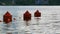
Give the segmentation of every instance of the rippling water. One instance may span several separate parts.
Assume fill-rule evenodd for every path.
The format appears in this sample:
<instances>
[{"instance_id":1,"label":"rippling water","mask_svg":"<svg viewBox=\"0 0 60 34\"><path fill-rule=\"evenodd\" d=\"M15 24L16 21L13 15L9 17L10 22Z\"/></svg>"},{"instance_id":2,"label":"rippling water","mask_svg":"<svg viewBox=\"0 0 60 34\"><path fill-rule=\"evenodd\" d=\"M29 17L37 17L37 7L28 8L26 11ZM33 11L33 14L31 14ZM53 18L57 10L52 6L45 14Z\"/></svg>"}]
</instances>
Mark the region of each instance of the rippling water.
<instances>
[{"instance_id":1,"label":"rippling water","mask_svg":"<svg viewBox=\"0 0 60 34\"><path fill-rule=\"evenodd\" d=\"M21 9L21 12L19 10L17 11L19 13L16 15L16 14L13 14L13 19L15 16L16 20L13 20L10 24L7 25L7 24L4 24L4 22L0 22L0 34L60 34L60 9L59 8L60 8L60 5L59 8L57 6L54 6L53 9L52 6L49 6L49 7L48 6L40 6L40 8L36 6L35 8L36 8L38 9L41 10L42 16L38 18L35 18L33 15L31 21L29 21L27 22L23 20L23 18L22 15L21 15L23 12L22 12L22 8L25 6L22 6L20 9ZM28 9L31 10L32 15L34 12L32 12L33 11L35 10L34 7L30 7L28 6L29 8ZM24 8L23 11L27 9L27 7ZM10 8L8 8L8 9L7 8L5 10L7 9L8 10L9 9L10 10ZM25 24L28 23L28 26ZM15 10L18 8L15 8ZM2 8L0 8L2 10ZM13 8L13 7L10 7ZM12 10L13 11L13 10ZM1 12L2 13L2 12ZM14 12L13 12L14 13ZM19 18L20 17L20 18Z\"/></svg>"},{"instance_id":2,"label":"rippling water","mask_svg":"<svg viewBox=\"0 0 60 34\"><path fill-rule=\"evenodd\" d=\"M6 25L8 24L4 24L4 22L2 23L0 23L0 33L3 34L9 34L7 33L14 34L55 34L57 30L59 33L60 27L59 29L60 25L60 19L59 21L56 17L54 18L55 17L50 18L46 18L49 16L47 16L43 18L41 16L39 19L32 17L32 20L27 22L29 25L27 27L25 20L24 22L22 18L21 20L21 18L14 21L14 19L10 24ZM52 16L52 15L51 14L51 16ZM47 19L49 20L46 20ZM56 19L58 20L55 20Z\"/></svg>"}]
</instances>

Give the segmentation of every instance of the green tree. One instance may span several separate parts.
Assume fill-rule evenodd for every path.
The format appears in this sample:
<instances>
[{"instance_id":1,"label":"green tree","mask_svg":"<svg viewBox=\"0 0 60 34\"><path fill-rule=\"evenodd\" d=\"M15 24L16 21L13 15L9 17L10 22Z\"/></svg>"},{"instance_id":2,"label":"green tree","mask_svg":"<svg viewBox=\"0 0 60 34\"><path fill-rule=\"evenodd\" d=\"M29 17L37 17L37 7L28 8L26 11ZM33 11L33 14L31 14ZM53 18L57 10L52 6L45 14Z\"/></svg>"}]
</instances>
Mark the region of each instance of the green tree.
<instances>
[{"instance_id":1,"label":"green tree","mask_svg":"<svg viewBox=\"0 0 60 34\"><path fill-rule=\"evenodd\" d=\"M49 4L52 5L59 5L60 4L60 0L49 0Z\"/></svg>"}]
</instances>

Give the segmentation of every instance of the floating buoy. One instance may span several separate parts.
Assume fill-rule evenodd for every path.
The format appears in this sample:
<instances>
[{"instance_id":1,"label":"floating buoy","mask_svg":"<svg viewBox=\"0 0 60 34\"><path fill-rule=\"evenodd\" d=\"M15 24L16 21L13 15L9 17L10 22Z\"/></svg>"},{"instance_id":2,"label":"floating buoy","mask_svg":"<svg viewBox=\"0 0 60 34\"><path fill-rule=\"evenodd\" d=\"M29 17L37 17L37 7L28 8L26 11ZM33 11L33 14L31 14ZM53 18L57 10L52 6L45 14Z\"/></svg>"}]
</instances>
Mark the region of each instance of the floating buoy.
<instances>
[{"instance_id":1,"label":"floating buoy","mask_svg":"<svg viewBox=\"0 0 60 34\"><path fill-rule=\"evenodd\" d=\"M41 11L40 13L38 9L34 14L34 17L41 17Z\"/></svg>"},{"instance_id":2,"label":"floating buoy","mask_svg":"<svg viewBox=\"0 0 60 34\"><path fill-rule=\"evenodd\" d=\"M23 18L26 22L27 21L31 20L31 14L27 11L23 14Z\"/></svg>"},{"instance_id":3,"label":"floating buoy","mask_svg":"<svg viewBox=\"0 0 60 34\"><path fill-rule=\"evenodd\" d=\"M25 22L26 20L26 22L27 27L29 23L28 22L30 19L31 21L31 14L27 11L23 14L23 18Z\"/></svg>"},{"instance_id":4,"label":"floating buoy","mask_svg":"<svg viewBox=\"0 0 60 34\"><path fill-rule=\"evenodd\" d=\"M7 11L3 16L3 22L8 23L12 22L12 15Z\"/></svg>"}]
</instances>

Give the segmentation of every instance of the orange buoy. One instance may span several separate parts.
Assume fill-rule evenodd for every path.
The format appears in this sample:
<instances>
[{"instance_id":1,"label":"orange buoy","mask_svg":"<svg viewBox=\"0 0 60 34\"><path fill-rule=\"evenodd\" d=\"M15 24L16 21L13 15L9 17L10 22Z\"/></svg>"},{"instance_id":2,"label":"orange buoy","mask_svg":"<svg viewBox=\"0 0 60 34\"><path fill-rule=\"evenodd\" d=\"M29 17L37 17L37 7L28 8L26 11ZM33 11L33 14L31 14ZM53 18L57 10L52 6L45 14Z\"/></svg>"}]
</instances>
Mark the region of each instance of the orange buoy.
<instances>
[{"instance_id":1,"label":"orange buoy","mask_svg":"<svg viewBox=\"0 0 60 34\"><path fill-rule=\"evenodd\" d=\"M34 17L41 17L41 11L40 13L38 9L34 14Z\"/></svg>"},{"instance_id":2,"label":"orange buoy","mask_svg":"<svg viewBox=\"0 0 60 34\"><path fill-rule=\"evenodd\" d=\"M28 10L23 14L23 19L26 21L31 20L31 15Z\"/></svg>"},{"instance_id":3,"label":"orange buoy","mask_svg":"<svg viewBox=\"0 0 60 34\"><path fill-rule=\"evenodd\" d=\"M3 22L7 23L12 22L12 15L7 11L3 16Z\"/></svg>"}]
</instances>

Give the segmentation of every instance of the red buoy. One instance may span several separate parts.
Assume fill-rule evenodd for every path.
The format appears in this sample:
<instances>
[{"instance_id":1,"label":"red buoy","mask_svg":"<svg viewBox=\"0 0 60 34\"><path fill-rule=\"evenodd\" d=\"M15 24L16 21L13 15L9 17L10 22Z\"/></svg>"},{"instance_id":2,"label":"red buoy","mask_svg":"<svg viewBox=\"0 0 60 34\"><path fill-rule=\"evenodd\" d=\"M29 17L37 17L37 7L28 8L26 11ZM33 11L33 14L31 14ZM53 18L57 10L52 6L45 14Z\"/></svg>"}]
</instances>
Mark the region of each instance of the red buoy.
<instances>
[{"instance_id":1,"label":"red buoy","mask_svg":"<svg viewBox=\"0 0 60 34\"><path fill-rule=\"evenodd\" d=\"M12 15L7 11L3 16L3 22L7 23L12 22Z\"/></svg>"},{"instance_id":2,"label":"red buoy","mask_svg":"<svg viewBox=\"0 0 60 34\"><path fill-rule=\"evenodd\" d=\"M31 20L31 15L27 10L23 15L23 19L26 21Z\"/></svg>"},{"instance_id":3,"label":"red buoy","mask_svg":"<svg viewBox=\"0 0 60 34\"><path fill-rule=\"evenodd\" d=\"M41 11L40 13L38 9L34 14L34 17L41 17Z\"/></svg>"}]
</instances>

